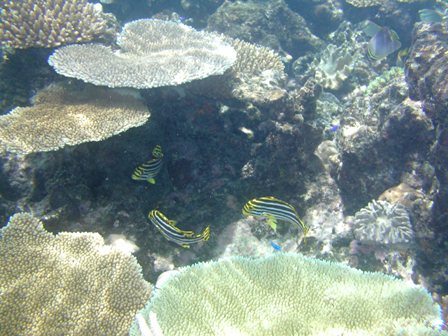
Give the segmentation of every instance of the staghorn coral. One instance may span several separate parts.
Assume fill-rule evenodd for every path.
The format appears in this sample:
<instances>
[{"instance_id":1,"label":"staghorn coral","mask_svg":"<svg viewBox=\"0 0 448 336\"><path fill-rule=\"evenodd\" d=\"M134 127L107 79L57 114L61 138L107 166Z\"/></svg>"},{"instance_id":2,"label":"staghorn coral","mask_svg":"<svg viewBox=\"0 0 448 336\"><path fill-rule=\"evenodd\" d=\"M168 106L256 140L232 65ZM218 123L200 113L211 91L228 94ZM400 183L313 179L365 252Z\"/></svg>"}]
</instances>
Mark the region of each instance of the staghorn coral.
<instances>
[{"instance_id":1,"label":"staghorn coral","mask_svg":"<svg viewBox=\"0 0 448 336\"><path fill-rule=\"evenodd\" d=\"M137 330L147 327L146 331L158 335L357 335L444 335L430 326L440 325L440 309L425 290L412 284L378 273L366 273L340 264L304 257L299 254L286 254L280 253L263 258L236 257L198 264L184 268L165 279L145 308L138 315L130 331L131 336L150 334Z\"/></svg>"},{"instance_id":2,"label":"staghorn coral","mask_svg":"<svg viewBox=\"0 0 448 336\"><path fill-rule=\"evenodd\" d=\"M35 47L51 48L65 44L87 42L104 35L108 28L107 18L102 12L101 7L87 2L87 0L3 0L0 5L0 41L3 46L21 49Z\"/></svg>"},{"instance_id":3,"label":"staghorn coral","mask_svg":"<svg viewBox=\"0 0 448 336\"><path fill-rule=\"evenodd\" d=\"M84 142L99 141L143 124L148 120L150 114L143 101L128 95L124 95L112 90L101 88L89 87L82 90L67 86L59 85L52 85L37 94L34 99L34 105L30 107L17 107L6 115L0 116L0 145L8 151L20 154L56 150L67 145L76 145Z\"/></svg>"},{"instance_id":4,"label":"staghorn coral","mask_svg":"<svg viewBox=\"0 0 448 336\"><path fill-rule=\"evenodd\" d=\"M135 313L142 308L150 293L150 285L142 278L141 269L134 257L110 246L105 245L101 236L95 233L61 233L54 235L45 230L41 221L24 212L11 217L7 226L0 230L0 336L15 335L51 336L62 335L125 335Z\"/></svg>"},{"instance_id":5,"label":"staghorn coral","mask_svg":"<svg viewBox=\"0 0 448 336\"><path fill-rule=\"evenodd\" d=\"M131 22L126 24L118 38L119 51L114 51L109 47L98 44L76 45L63 47L55 51L49 58L49 64L60 74L90 83L112 87L132 87L141 89L180 84L212 75L221 74L235 62L236 52L231 46L224 42L221 36L213 33L199 32L190 27L179 23L154 19L145 19Z\"/></svg>"},{"instance_id":6,"label":"staghorn coral","mask_svg":"<svg viewBox=\"0 0 448 336\"><path fill-rule=\"evenodd\" d=\"M354 234L357 239L365 243L378 244L406 244L412 242L414 235L408 212L404 206L399 203L392 204L387 201L377 201L373 200L364 208L360 210L355 214L354 223Z\"/></svg>"}]
</instances>

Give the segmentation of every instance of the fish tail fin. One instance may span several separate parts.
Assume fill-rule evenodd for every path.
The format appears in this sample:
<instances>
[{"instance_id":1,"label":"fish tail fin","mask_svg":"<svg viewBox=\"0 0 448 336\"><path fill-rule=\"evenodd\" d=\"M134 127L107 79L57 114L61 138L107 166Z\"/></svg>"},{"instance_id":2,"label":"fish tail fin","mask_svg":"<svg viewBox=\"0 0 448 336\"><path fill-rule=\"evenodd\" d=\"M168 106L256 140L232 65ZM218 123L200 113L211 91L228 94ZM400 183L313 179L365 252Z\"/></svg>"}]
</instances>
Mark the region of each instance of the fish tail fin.
<instances>
[{"instance_id":1,"label":"fish tail fin","mask_svg":"<svg viewBox=\"0 0 448 336\"><path fill-rule=\"evenodd\" d=\"M210 228L211 227L207 226L200 235L202 239L202 240L207 241L209 240L210 236Z\"/></svg>"}]
</instances>

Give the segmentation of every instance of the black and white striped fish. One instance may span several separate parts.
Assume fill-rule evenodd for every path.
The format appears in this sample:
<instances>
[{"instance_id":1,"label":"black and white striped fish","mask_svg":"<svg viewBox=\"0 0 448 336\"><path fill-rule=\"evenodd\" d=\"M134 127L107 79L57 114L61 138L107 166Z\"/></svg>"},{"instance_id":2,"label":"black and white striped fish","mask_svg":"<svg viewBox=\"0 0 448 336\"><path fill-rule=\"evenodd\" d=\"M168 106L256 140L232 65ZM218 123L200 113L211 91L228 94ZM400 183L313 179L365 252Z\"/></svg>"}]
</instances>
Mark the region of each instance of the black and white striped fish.
<instances>
[{"instance_id":1,"label":"black and white striped fish","mask_svg":"<svg viewBox=\"0 0 448 336\"><path fill-rule=\"evenodd\" d=\"M309 229L307 225L301 220L293 206L283 201L270 196L253 199L247 202L244 206L242 210L243 215L246 216L263 217L267 219L267 223L273 228L275 232L277 225L277 220L282 220L296 225L302 229L305 236Z\"/></svg>"},{"instance_id":2,"label":"black and white striped fish","mask_svg":"<svg viewBox=\"0 0 448 336\"><path fill-rule=\"evenodd\" d=\"M204 229L202 233L198 234L192 231L179 229L176 225L176 222L167 218L164 214L157 210L153 210L149 212L148 217L151 222L162 234L166 239L175 243L185 248L189 248L190 244L197 243L201 241L207 241L210 236L210 227L208 226Z\"/></svg>"},{"instance_id":3,"label":"black and white striped fish","mask_svg":"<svg viewBox=\"0 0 448 336\"><path fill-rule=\"evenodd\" d=\"M156 145L152 152L152 159L140 165L136 168L131 176L132 180L142 180L147 181L152 184L156 183L155 182L155 177L159 172L162 166L163 156L162 149L160 145Z\"/></svg>"}]
</instances>

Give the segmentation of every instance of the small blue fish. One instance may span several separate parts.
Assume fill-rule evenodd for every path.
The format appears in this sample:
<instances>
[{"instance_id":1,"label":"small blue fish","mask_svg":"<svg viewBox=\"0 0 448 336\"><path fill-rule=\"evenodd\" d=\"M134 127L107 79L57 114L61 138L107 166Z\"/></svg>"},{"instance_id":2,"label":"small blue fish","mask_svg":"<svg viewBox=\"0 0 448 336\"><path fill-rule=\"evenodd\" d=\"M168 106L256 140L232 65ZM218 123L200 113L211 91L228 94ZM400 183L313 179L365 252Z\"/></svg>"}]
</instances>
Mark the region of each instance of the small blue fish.
<instances>
[{"instance_id":1,"label":"small blue fish","mask_svg":"<svg viewBox=\"0 0 448 336\"><path fill-rule=\"evenodd\" d=\"M161 146L159 144L153 149L152 154L153 158L150 160L140 165L136 168L131 176L132 180L145 180L152 184L156 183L155 182L155 178L159 172L162 166L163 154Z\"/></svg>"},{"instance_id":2,"label":"small blue fish","mask_svg":"<svg viewBox=\"0 0 448 336\"><path fill-rule=\"evenodd\" d=\"M377 60L384 58L391 54L397 50L401 47L401 42L400 42L397 34L392 30L386 27L383 27L371 38L368 44L368 53L371 58Z\"/></svg>"},{"instance_id":3,"label":"small blue fish","mask_svg":"<svg viewBox=\"0 0 448 336\"><path fill-rule=\"evenodd\" d=\"M270 243L273 249L277 251L281 251L282 250L281 246L271 241Z\"/></svg>"},{"instance_id":4,"label":"small blue fish","mask_svg":"<svg viewBox=\"0 0 448 336\"><path fill-rule=\"evenodd\" d=\"M336 132L340 127L340 125L336 124L332 125L331 126L329 129L330 132Z\"/></svg>"}]
</instances>

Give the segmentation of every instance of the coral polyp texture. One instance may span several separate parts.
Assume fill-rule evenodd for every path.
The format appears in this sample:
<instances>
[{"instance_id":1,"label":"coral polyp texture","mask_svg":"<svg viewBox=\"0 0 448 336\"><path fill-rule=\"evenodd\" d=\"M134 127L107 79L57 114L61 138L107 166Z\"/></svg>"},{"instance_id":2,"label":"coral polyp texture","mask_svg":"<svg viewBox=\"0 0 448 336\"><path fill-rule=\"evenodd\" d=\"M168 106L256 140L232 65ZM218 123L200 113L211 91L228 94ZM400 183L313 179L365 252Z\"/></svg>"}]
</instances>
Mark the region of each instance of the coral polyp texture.
<instances>
[{"instance_id":1,"label":"coral polyp texture","mask_svg":"<svg viewBox=\"0 0 448 336\"><path fill-rule=\"evenodd\" d=\"M41 221L24 212L11 217L7 226L0 230L0 336L19 335L47 336L60 335L125 335L136 312L143 307L150 295L150 285L142 277L141 268L133 256L106 245L98 233L60 233L55 235L45 230Z\"/></svg>"},{"instance_id":2,"label":"coral polyp texture","mask_svg":"<svg viewBox=\"0 0 448 336\"><path fill-rule=\"evenodd\" d=\"M180 269L161 284L144 310L139 312L130 331L130 336L145 335L183 335L322 335L436 335L440 332L434 329L440 324L440 310L425 289L380 273L367 273L338 264L305 257L298 254L287 254L279 253L263 258L234 257L213 262L200 263Z\"/></svg>"},{"instance_id":3,"label":"coral polyp texture","mask_svg":"<svg viewBox=\"0 0 448 336\"><path fill-rule=\"evenodd\" d=\"M103 35L107 29L107 22L100 6L96 6L84 0L3 0L0 4L0 42L5 46L21 49L35 47L51 48L65 44L87 42Z\"/></svg>"},{"instance_id":4,"label":"coral polyp texture","mask_svg":"<svg viewBox=\"0 0 448 336\"><path fill-rule=\"evenodd\" d=\"M103 140L112 136L143 124L148 120L150 114L144 102L134 96L119 93L111 89L97 88L92 86L82 89L77 89L72 86L52 85L38 93L34 98L34 105L30 107L17 107L7 114L0 117L0 146L10 152L21 154L56 150L67 145L75 145L86 142Z\"/></svg>"},{"instance_id":5,"label":"coral polyp texture","mask_svg":"<svg viewBox=\"0 0 448 336\"><path fill-rule=\"evenodd\" d=\"M390 0L346 0L346 2L356 7L368 7L384 5L388 3L389 2L393 2ZM399 2L403 3L407 3L418 2L418 1L422 2L424 0L396 0Z\"/></svg>"},{"instance_id":6,"label":"coral polyp texture","mask_svg":"<svg viewBox=\"0 0 448 336\"><path fill-rule=\"evenodd\" d=\"M227 37L225 40L235 49L237 54L235 63L227 70L223 76L215 76L199 81L194 82L190 87L194 92L216 98L227 99L235 99L260 103L275 101L279 99L285 95L284 85L286 77L284 70L284 66L278 54L271 49L240 40Z\"/></svg>"},{"instance_id":7,"label":"coral polyp texture","mask_svg":"<svg viewBox=\"0 0 448 336\"><path fill-rule=\"evenodd\" d=\"M364 208L360 210L355 214L354 223L354 234L356 239L366 243L383 244L406 244L412 242L414 235L408 212L404 206L399 203L392 204L387 201L379 201L373 200Z\"/></svg>"},{"instance_id":8,"label":"coral polyp texture","mask_svg":"<svg viewBox=\"0 0 448 336\"><path fill-rule=\"evenodd\" d=\"M54 52L49 58L49 62L59 74L69 77L77 78L89 83L111 87L117 87L150 88L164 86L177 85L197 79L201 79L212 75L223 74L236 60L236 51L217 34L197 31L190 27L179 23L154 19L145 19L131 22L126 24L118 38L118 43L120 50L115 51L111 48L100 44L75 45L62 47Z\"/></svg>"}]
</instances>

